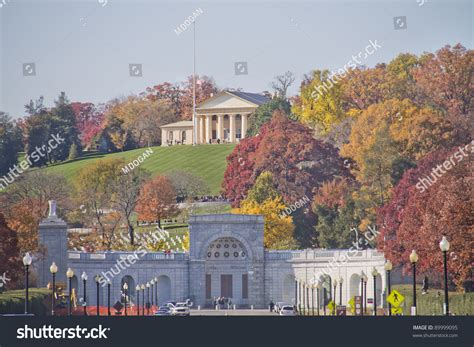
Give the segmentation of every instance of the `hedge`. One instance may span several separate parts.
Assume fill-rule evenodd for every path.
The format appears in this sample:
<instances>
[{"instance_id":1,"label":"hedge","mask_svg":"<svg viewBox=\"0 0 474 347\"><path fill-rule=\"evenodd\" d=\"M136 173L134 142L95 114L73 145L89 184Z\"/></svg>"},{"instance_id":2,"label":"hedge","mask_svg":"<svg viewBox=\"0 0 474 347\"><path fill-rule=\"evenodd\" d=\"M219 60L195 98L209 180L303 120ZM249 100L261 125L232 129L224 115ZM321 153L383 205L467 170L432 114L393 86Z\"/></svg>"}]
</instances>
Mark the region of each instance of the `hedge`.
<instances>
[{"instance_id":1,"label":"hedge","mask_svg":"<svg viewBox=\"0 0 474 347\"><path fill-rule=\"evenodd\" d=\"M25 290L18 290L6 291L0 294L0 314L20 314L24 313L25 309ZM51 291L46 288L29 288L30 313L41 316L44 316L51 310L45 306L43 302L46 297L51 295Z\"/></svg>"}]
</instances>

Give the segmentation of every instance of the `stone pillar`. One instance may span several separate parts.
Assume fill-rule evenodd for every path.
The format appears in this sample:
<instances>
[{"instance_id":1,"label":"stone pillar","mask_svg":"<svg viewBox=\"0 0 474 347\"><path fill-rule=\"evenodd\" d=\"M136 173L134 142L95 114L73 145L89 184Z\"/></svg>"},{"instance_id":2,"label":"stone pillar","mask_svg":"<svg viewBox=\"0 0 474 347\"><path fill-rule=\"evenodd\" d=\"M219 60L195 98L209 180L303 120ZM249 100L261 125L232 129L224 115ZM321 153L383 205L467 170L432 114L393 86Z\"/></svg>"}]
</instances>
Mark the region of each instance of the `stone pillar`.
<instances>
[{"instance_id":1,"label":"stone pillar","mask_svg":"<svg viewBox=\"0 0 474 347\"><path fill-rule=\"evenodd\" d=\"M220 139L221 143L223 142L224 138L224 118L223 120L224 115L218 115L217 133L217 138Z\"/></svg>"},{"instance_id":2,"label":"stone pillar","mask_svg":"<svg viewBox=\"0 0 474 347\"><path fill-rule=\"evenodd\" d=\"M196 143L197 144L201 143L200 142L199 139L200 129L200 125L201 125L199 120L199 116L195 115L196 118L194 122L193 123L193 129L192 133L193 139L192 144ZM196 127L196 130L194 130L194 127ZM194 136L196 136L196 139L194 139Z\"/></svg>"},{"instance_id":3,"label":"stone pillar","mask_svg":"<svg viewBox=\"0 0 474 347\"><path fill-rule=\"evenodd\" d=\"M242 139L246 137L247 125L248 118L247 120L248 115L246 114L242 114L241 117L242 121L241 126L241 137Z\"/></svg>"},{"instance_id":4,"label":"stone pillar","mask_svg":"<svg viewBox=\"0 0 474 347\"><path fill-rule=\"evenodd\" d=\"M50 201L50 210L47 218L40 222L39 227L39 244L45 248L46 253L44 259L40 260L37 265L38 277L38 287L46 287L47 283L53 280L49 268L54 261L59 269L56 275L56 283L67 285L66 278L66 273L68 265L68 260L67 247L68 243L67 234L67 224L56 215L56 201Z\"/></svg>"},{"instance_id":5,"label":"stone pillar","mask_svg":"<svg viewBox=\"0 0 474 347\"><path fill-rule=\"evenodd\" d=\"M200 131L198 137L199 135L199 143L201 144L205 142L205 138L204 131L205 131L204 116L200 115L202 116L199 116L199 121L200 125L199 129Z\"/></svg>"},{"instance_id":6,"label":"stone pillar","mask_svg":"<svg viewBox=\"0 0 474 347\"><path fill-rule=\"evenodd\" d=\"M229 125L230 123L229 130L229 140L231 143L235 143L236 141L236 132L235 121L236 115L234 114L230 114L229 117Z\"/></svg>"},{"instance_id":7,"label":"stone pillar","mask_svg":"<svg viewBox=\"0 0 474 347\"><path fill-rule=\"evenodd\" d=\"M208 144L210 139L212 138L212 116L210 115L206 115L206 143Z\"/></svg>"}]
</instances>

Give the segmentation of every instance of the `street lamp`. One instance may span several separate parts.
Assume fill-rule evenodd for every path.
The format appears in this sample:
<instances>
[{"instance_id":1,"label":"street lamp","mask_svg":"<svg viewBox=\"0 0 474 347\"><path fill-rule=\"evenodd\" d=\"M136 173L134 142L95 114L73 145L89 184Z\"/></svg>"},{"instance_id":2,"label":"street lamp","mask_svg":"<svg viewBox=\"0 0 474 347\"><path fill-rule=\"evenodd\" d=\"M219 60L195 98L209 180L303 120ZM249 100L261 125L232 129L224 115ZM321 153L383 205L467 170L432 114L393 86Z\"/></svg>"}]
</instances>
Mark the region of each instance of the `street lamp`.
<instances>
[{"instance_id":1,"label":"street lamp","mask_svg":"<svg viewBox=\"0 0 474 347\"><path fill-rule=\"evenodd\" d=\"M125 315L127 315L127 295L128 285L126 281L123 285L124 294L125 302Z\"/></svg>"},{"instance_id":2,"label":"street lamp","mask_svg":"<svg viewBox=\"0 0 474 347\"><path fill-rule=\"evenodd\" d=\"M137 316L139 315L140 301L139 294L140 296L140 285L137 285L135 289L136 289L137 301Z\"/></svg>"},{"instance_id":3,"label":"street lamp","mask_svg":"<svg viewBox=\"0 0 474 347\"><path fill-rule=\"evenodd\" d=\"M304 315L306 315L307 311L306 313L305 297L305 288L306 284L303 280L302 283L302 306L304 311Z\"/></svg>"},{"instance_id":4,"label":"street lamp","mask_svg":"<svg viewBox=\"0 0 474 347\"><path fill-rule=\"evenodd\" d=\"M32 262L32 258L29 253L28 251L23 258L23 262L25 269L25 314L29 314L29 266L30 266Z\"/></svg>"},{"instance_id":5,"label":"street lamp","mask_svg":"<svg viewBox=\"0 0 474 347\"><path fill-rule=\"evenodd\" d=\"M154 280L153 278L150 282L151 286L151 306L155 305L154 304L154 294L153 296L154 292Z\"/></svg>"},{"instance_id":6,"label":"street lamp","mask_svg":"<svg viewBox=\"0 0 474 347\"><path fill-rule=\"evenodd\" d=\"M333 300L334 304L336 301L337 292L336 294L337 287L337 279L334 279L333 288ZM335 307L334 305L332 314L335 315Z\"/></svg>"},{"instance_id":7,"label":"street lamp","mask_svg":"<svg viewBox=\"0 0 474 347\"><path fill-rule=\"evenodd\" d=\"M302 284L301 281L298 281L298 312L301 313L301 285Z\"/></svg>"},{"instance_id":8,"label":"street lamp","mask_svg":"<svg viewBox=\"0 0 474 347\"><path fill-rule=\"evenodd\" d=\"M142 314L144 317L145 313L145 297L144 299L145 291L145 285L143 284L141 285L142 295Z\"/></svg>"},{"instance_id":9,"label":"street lamp","mask_svg":"<svg viewBox=\"0 0 474 347\"><path fill-rule=\"evenodd\" d=\"M416 264L418 260L418 256L415 250L412 250L412 251L409 257L411 264L412 262L413 276L413 302L412 315L416 315Z\"/></svg>"},{"instance_id":10,"label":"street lamp","mask_svg":"<svg viewBox=\"0 0 474 347\"><path fill-rule=\"evenodd\" d=\"M50 267L50 271L52 275L52 308L51 315L54 316L55 314L55 293L56 295L55 286L55 279L58 268L54 261Z\"/></svg>"},{"instance_id":11,"label":"street lamp","mask_svg":"<svg viewBox=\"0 0 474 347\"><path fill-rule=\"evenodd\" d=\"M74 273L72 269L70 268L67 269L66 275L68 279L69 285L69 291L68 310L68 315L71 316L72 310L71 303L72 305L71 299L72 301L72 278L74 275Z\"/></svg>"},{"instance_id":12,"label":"street lamp","mask_svg":"<svg viewBox=\"0 0 474 347\"><path fill-rule=\"evenodd\" d=\"M447 237L443 236L442 239L439 244L440 248L443 253L444 263L444 283L445 301L444 306L445 315L449 317L449 308L448 287L448 282L447 261L447 253L449 250L450 246L449 241L445 238Z\"/></svg>"},{"instance_id":13,"label":"street lamp","mask_svg":"<svg viewBox=\"0 0 474 347\"><path fill-rule=\"evenodd\" d=\"M158 292L157 290L158 282L158 278L156 277L154 278L155 286L155 303L158 309L159 306L158 301L158 294L157 296Z\"/></svg>"},{"instance_id":14,"label":"street lamp","mask_svg":"<svg viewBox=\"0 0 474 347\"><path fill-rule=\"evenodd\" d=\"M84 271L81 276L81 278L83 281L83 308L84 316L88 315L87 314L87 307L86 290L86 284L88 277L86 273Z\"/></svg>"},{"instance_id":15,"label":"street lamp","mask_svg":"<svg viewBox=\"0 0 474 347\"><path fill-rule=\"evenodd\" d=\"M111 281L109 280L107 280L107 302L108 312L108 316L110 316L111 315L110 310L110 295L111 285Z\"/></svg>"},{"instance_id":16,"label":"street lamp","mask_svg":"<svg viewBox=\"0 0 474 347\"><path fill-rule=\"evenodd\" d=\"M391 271L393 267L393 266L390 260L387 260L384 266L387 276L387 288L388 290L386 296L390 295L391 291ZM389 302L388 306L389 310L389 316L391 316L391 305Z\"/></svg>"},{"instance_id":17,"label":"street lamp","mask_svg":"<svg viewBox=\"0 0 474 347\"><path fill-rule=\"evenodd\" d=\"M96 296L97 302L96 301L97 310L97 316L101 315L100 314L100 288L99 286L101 277L98 275L96 275L95 278L96 283L97 297Z\"/></svg>"},{"instance_id":18,"label":"street lamp","mask_svg":"<svg viewBox=\"0 0 474 347\"><path fill-rule=\"evenodd\" d=\"M321 285L319 281L318 281L316 285L317 293L317 314L319 317L320 313L319 311L320 305L320 291Z\"/></svg>"},{"instance_id":19,"label":"street lamp","mask_svg":"<svg viewBox=\"0 0 474 347\"><path fill-rule=\"evenodd\" d=\"M311 298L312 298L311 302L312 312L312 316L314 316L314 292L315 286L313 282L313 285L311 287Z\"/></svg>"},{"instance_id":20,"label":"street lamp","mask_svg":"<svg viewBox=\"0 0 474 347\"><path fill-rule=\"evenodd\" d=\"M308 313L309 316L309 292L310 286L308 283L306 286L306 305Z\"/></svg>"},{"instance_id":21,"label":"street lamp","mask_svg":"<svg viewBox=\"0 0 474 347\"><path fill-rule=\"evenodd\" d=\"M372 274L374 282L374 300L373 304L374 310L374 316L378 315L377 314L377 297L376 286L376 282L378 274L377 269L374 267L373 266Z\"/></svg>"},{"instance_id":22,"label":"street lamp","mask_svg":"<svg viewBox=\"0 0 474 347\"><path fill-rule=\"evenodd\" d=\"M339 296L339 305L342 305L342 291L343 281L344 281L342 277L342 275L339 279L339 285L340 289Z\"/></svg>"},{"instance_id":23,"label":"street lamp","mask_svg":"<svg viewBox=\"0 0 474 347\"><path fill-rule=\"evenodd\" d=\"M147 309L147 315L149 315L150 301L150 282L147 282L146 286L147 288L147 301L146 305Z\"/></svg>"},{"instance_id":24,"label":"street lamp","mask_svg":"<svg viewBox=\"0 0 474 347\"><path fill-rule=\"evenodd\" d=\"M368 278L366 274L364 273L363 277L364 285L364 298L363 302L364 306L364 314L367 314L367 288Z\"/></svg>"}]
</instances>

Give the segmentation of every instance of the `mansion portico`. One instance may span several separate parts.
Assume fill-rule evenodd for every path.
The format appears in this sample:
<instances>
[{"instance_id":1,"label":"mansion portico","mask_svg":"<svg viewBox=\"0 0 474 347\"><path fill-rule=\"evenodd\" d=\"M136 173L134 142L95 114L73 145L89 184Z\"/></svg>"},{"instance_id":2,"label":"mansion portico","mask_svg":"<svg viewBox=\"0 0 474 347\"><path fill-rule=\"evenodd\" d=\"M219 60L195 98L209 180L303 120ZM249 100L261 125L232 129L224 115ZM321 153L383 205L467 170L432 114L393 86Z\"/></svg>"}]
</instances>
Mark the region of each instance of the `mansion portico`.
<instances>
[{"instance_id":1,"label":"mansion portico","mask_svg":"<svg viewBox=\"0 0 474 347\"><path fill-rule=\"evenodd\" d=\"M271 100L267 96L260 94L226 90L219 93L207 100L196 106L197 140L197 144L223 143L236 143L241 139L245 138L247 132L249 116L261 105ZM162 126L162 145L165 146L175 144L193 144L194 129L194 125L192 121L182 121Z\"/></svg>"}]
</instances>

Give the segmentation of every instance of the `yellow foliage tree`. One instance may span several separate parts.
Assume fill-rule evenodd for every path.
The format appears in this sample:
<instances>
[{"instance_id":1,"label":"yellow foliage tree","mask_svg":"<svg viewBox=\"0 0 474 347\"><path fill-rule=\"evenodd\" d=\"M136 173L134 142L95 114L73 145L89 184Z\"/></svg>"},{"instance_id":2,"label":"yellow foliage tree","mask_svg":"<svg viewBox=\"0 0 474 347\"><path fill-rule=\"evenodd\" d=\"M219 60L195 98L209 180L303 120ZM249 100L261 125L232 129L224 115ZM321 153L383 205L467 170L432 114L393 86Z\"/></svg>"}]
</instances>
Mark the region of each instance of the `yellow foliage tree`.
<instances>
[{"instance_id":1,"label":"yellow foliage tree","mask_svg":"<svg viewBox=\"0 0 474 347\"><path fill-rule=\"evenodd\" d=\"M250 199L246 199L241 202L240 208L234 209L231 211L236 214L241 214L264 215L264 244L267 249L291 249L296 247L296 242L294 238L294 227L291 216L287 216L284 212L285 207L280 196L273 198L269 198L260 203Z\"/></svg>"}]
</instances>

